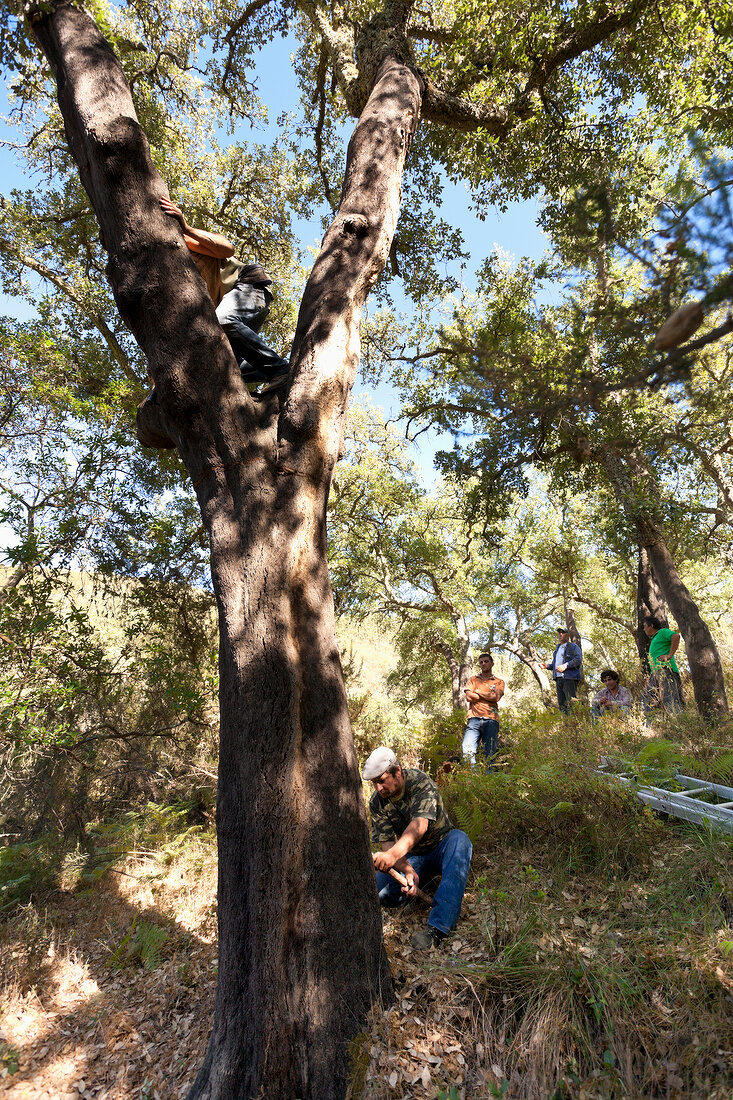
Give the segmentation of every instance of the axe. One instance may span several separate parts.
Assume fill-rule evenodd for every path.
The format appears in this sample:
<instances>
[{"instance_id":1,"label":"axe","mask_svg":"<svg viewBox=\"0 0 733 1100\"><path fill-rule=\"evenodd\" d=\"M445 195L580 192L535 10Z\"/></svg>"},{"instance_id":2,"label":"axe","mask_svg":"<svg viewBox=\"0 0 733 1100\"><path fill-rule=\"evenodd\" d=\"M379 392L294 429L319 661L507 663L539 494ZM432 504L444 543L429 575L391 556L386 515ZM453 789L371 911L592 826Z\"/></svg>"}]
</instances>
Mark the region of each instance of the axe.
<instances>
[{"instance_id":1,"label":"axe","mask_svg":"<svg viewBox=\"0 0 733 1100\"><path fill-rule=\"evenodd\" d=\"M406 877L400 872L391 867L388 873L392 877L402 886L406 887L408 885ZM435 900L418 887L416 888L416 896L432 908Z\"/></svg>"}]
</instances>

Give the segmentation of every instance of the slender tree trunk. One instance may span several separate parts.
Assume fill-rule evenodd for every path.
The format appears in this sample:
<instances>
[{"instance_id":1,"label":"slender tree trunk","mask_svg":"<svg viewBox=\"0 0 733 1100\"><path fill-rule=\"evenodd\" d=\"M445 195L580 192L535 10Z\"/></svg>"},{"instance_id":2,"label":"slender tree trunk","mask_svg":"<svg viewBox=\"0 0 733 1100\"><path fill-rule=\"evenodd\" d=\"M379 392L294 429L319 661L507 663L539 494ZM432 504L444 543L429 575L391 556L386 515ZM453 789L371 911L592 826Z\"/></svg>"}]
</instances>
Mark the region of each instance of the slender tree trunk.
<instances>
[{"instance_id":1,"label":"slender tree trunk","mask_svg":"<svg viewBox=\"0 0 733 1100\"><path fill-rule=\"evenodd\" d=\"M215 1016L206 1059L189 1096L198 1100L341 1100L347 1087L349 1041L362 1030L370 1006L391 996L358 768L349 725L326 561L325 506L359 354L359 322L364 298L385 264L396 223L403 166L419 113L422 85L412 71L392 56L382 61L371 97L350 142L341 204L306 287L294 344L292 380L286 397L253 403L175 222L161 214L157 198L167 191L152 163L122 71L94 23L78 7L49 3L36 13L32 27L56 77L69 144L96 212L109 258L108 273L120 311L147 355L169 430L189 471L209 536L220 629L220 755L217 821L219 844L219 970Z\"/></svg>"},{"instance_id":2,"label":"slender tree trunk","mask_svg":"<svg viewBox=\"0 0 733 1100\"><path fill-rule=\"evenodd\" d=\"M637 589L636 594L636 613L637 625L635 633L637 649L644 673L648 674L649 670L648 654L650 641L643 629L644 620L647 615L653 616L662 622L663 626L668 626L668 622L665 603L650 564L647 549L641 544L638 549Z\"/></svg>"},{"instance_id":3,"label":"slender tree trunk","mask_svg":"<svg viewBox=\"0 0 733 1100\"><path fill-rule=\"evenodd\" d=\"M453 624L456 628L458 657L450 645L440 637L436 635L433 645L434 650L443 656L447 664L451 680L451 700L453 709L459 709L468 710L468 703L465 697L465 687L471 673L472 663L470 657L471 647L470 636L465 619L462 615L456 614L453 618Z\"/></svg>"},{"instance_id":4,"label":"slender tree trunk","mask_svg":"<svg viewBox=\"0 0 733 1100\"><path fill-rule=\"evenodd\" d=\"M582 648L581 638L576 624L574 607L565 600L565 619L571 641L572 641Z\"/></svg>"},{"instance_id":5,"label":"slender tree trunk","mask_svg":"<svg viewBox=\"0 0 733 1100\"><path fill-rule=\"evenodd\" d=\"M448 667L451 683L451 701L453 709L467 709L467 702L461 700L460 664L449 644L440 639L436 641L433 648L444 658Z\"/></svg>"},{"instance_id":6,"label":"slender tree trunk","mask_svg":"<svg viewBox=\"0 0 733 1100\"><path fill-rule=\"evenodd\" d=\"M460 616L456 624L459 647L458 692L458 699L454 703L454 708L460 708L468 710L468 702L465 696L465 688L472 671L471 648L470 633L464 617Z\"/></svg>"},{"instance_id":7,"label":"slender tree trunk","mask_svg":"<svg viewBox=\"0 0 733 1100\"><path fill-rule=\"evenodd\" d=\"M677 623L685 645L697 708L701 715L712 716L727 713L728 706L720 657L712 635L689 591L681 579L648 500L653 498L653 493L647 488L650 478L642 456L625 455L605 448L598 455L621 508L636 529L640 546L646 550L648 560L664 600Z\"/></svg>"},{"instance_id":8,"label":"slender tree trunk","mask_svg":"<svg viewBox=\"0 0 733 1100\"><path fill-rule=\"evenodd\" d=\"M529 668L540 690L543 705L548 708L556 707L556 697L547 673L534 645L530 642L520 643L517 638L512 638L510 641L496 647L504 649L513 654L524 664Z\"/></svg>"}]
</instances>

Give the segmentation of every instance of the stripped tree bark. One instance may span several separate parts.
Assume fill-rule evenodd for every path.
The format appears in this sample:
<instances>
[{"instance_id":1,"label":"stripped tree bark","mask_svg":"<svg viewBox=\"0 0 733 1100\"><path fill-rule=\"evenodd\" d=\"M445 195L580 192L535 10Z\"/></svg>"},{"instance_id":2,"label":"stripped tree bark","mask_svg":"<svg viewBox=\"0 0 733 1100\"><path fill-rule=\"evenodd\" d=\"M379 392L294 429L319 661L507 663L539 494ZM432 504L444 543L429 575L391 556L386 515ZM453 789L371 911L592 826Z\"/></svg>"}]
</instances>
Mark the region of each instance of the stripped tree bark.
<instances>
[{"instance_id":1,"label":"stripped tree bark","mask_svg":"<svg viewBox=\"0 0 733 1100\"><path fill-rule=\"evenodd\" d=\"M284 398L252 401L176 224L158 209L166 185L154 168L120 65L91 18L66 2L37 8L31 27L55 74L68 140L100 225L112 289L120 312L148 357L166 423L191 477L211 544L212 573L219 614L221 735L217 819L219 847L219 972L214 1024L204 1064L190 1094L191 1098L271 1097L322 1100L344 1096L348 1073L348 1044L361 1029L370 1006L391 996L358 770L347 714L326 560L326 503L359 354L359 320L365 297L385 265L398 214L403 166L419 113L423 82L394 55L381 58L368 101L350 142L341 202L304 292L293 351L291 384Z\"/></svg>"}]
</instances>

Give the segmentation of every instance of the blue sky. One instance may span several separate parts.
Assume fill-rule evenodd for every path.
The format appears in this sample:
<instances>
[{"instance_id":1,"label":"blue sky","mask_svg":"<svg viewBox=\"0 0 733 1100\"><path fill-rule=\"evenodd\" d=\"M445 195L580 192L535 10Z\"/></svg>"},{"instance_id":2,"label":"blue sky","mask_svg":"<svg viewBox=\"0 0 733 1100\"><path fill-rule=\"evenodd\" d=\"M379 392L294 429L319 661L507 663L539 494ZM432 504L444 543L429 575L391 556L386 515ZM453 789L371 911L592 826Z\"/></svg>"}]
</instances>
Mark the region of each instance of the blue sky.
<instances>
[{"instance_id":1,"label":"blue sky","mask_svg":"<svg viewBox=\"0 0 733 1100\"><path fill-rule=\"evenodd\" d=\"M440 215L449 224L460 229L471 254L469 265L462 274L463 283L469 291L475 289L475 270L496 247L518 259L525 255L538 260L547 249L547 240L537 226L538 200L510 204L504 213L490 208L480 220L471 208L470 199L465 186L444 179ZM276 135L275 121L283 113L294 109L295 82L292 73L291 56L296 46L294 38L278 39L264 46L259 56L256 84L260 98L268 106L269 122L263 133L271 137ZM432 461L438 449L452 447L452 438L432 431L422 435L413 448L415 459L426 481L431 484L436 477ZM398 397L393 387L385 382L375 387L358 380L354 390L355 399L365 398L384 410L387 417L396 418L399 413ZM320 216L325 212L325 207L309 222L296 223L304 244L318 244L321 236ZM239 127L234 136L245 142L253 132L248 125ZM408 308L397 287L393 289L397 309ZM344 143L348 140L350 129L344 129ZM458 276L457 266L452 273Z\"/></svg>"},{"instance_id":2,"label":"blue sky","mask_svg":"<svg viewBox=\"0 0 733 1100\"><path fill-rule=\"evenodd\" d=\"M505 214L495 210L486 211L483 221L472 211L467 191L463 186L444 180L440 214L450 225L460 229L471 253L471 261L461 274L464 285L470 290L475 288L475 269L497 246L518 259L524 255L539 259L546 247L546 240L537 227L537 201L510 204ZM291 63L291 53L296 48L295 39L276 39L263 47L258 57L256 81L260 97L268 106L269 124L252 129L248 123L240 124L233 139L244 142L251 139L262 141L277 136L276 120L282 113L294 111L296 88ZM355 389L355 397L367 397L390 417L397 417L399 410L396 393L390 385L383 383L375 387L359 381ZM3 191L28 185L12 150L5 146L0 146L0 169ZM450 445L450 439L440 439L433 433L422 436L414 455L428 482L433 480L432 460L436 449ZM308 221L295 221L303 246L318 244L321 236L321 209ZM32 314L31 308L22 300L0 295L0 312L23 319ZM406 309L407 305L395 286L394 295L398 309ZM0 109L5 115L8 107L3 87ZM0 138L10 137L7 127L0 123ZM348 139L349 129L344 130L344 141ZM220 140L227 140L223 133Z\"/></svg>"}]
</instances>

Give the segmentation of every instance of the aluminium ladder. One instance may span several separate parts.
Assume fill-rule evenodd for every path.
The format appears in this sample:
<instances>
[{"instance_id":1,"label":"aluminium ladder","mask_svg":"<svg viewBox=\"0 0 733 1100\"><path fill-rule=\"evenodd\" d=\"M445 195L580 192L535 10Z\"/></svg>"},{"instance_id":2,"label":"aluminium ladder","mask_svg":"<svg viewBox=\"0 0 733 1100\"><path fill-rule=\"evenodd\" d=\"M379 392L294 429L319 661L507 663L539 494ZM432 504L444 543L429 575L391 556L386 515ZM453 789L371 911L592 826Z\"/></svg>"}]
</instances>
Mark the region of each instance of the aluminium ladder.
<instances>
[{"instance_id":1,"label":"aluminium ladder","mask_svg":"<svg viewBox=\"0 0 733 1100\"><path fill-rule=\"evenodd\" d=\"M733 788L676 773L673 781L685 789L677 792L654 786L640 783L630 766L625 765L629 770L618 772L611 770L614 766L610 758L602 756L598 773L628 786L634 786L639 799L657 811L702 825L707 824L713 828L733 835Z\"/></svg>"}]
</instances>

